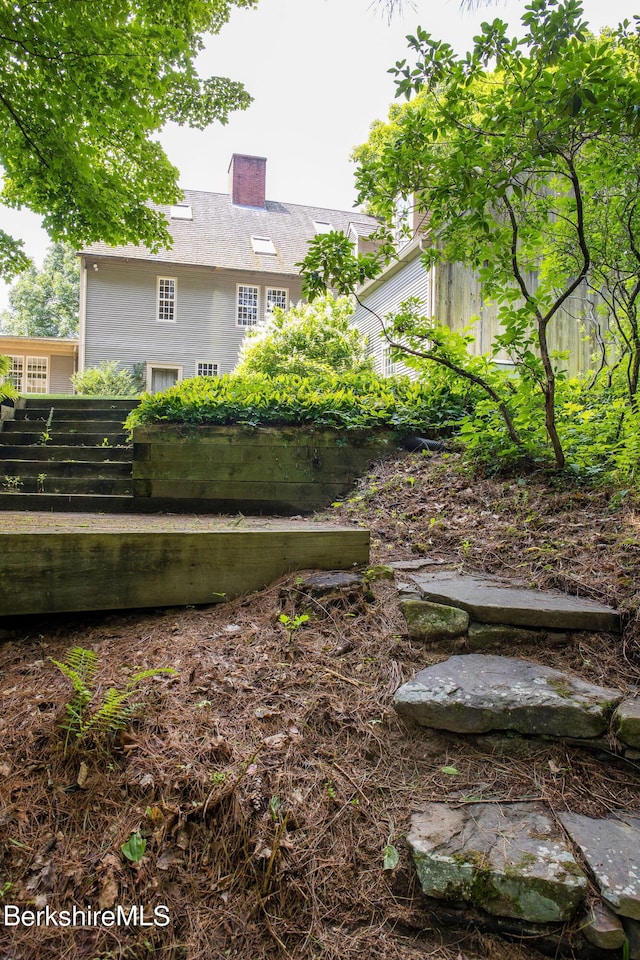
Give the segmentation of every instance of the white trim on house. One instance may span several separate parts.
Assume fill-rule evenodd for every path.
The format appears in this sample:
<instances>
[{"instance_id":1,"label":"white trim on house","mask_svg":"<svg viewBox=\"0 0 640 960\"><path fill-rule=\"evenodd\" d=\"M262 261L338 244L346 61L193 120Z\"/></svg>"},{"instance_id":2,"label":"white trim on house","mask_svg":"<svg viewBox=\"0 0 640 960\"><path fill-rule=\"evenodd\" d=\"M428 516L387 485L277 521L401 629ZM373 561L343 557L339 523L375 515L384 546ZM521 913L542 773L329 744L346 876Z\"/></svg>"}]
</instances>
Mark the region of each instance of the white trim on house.
<instances>
[{"instance_id":1,"label":"white trim on house","mask_svg":"<svg viewBox=\"0 0 640 960\"><path fill-rule=\"evenodd\" d=\"M219 376L219 372L220 366L218 362L206 361L196 361L195 366L195 376Z\"/></svg>"},{"instance_id":2,"label":"white trim on house","mask_svg":"<svg viewBox=\"0 0 640 960\"><path fill-rule=\"evenodd\" d=\"M49 358L45 356L26 355L25 360L23 381L24 385L23 392L30 394L47 394L49 391L49 383L50 369Z\"/></svg>"},{"instance_id":3,"label":"white trim on house","mask_svg":"<svg viewBox=\"0 0 640 960\"><path fill-rule=\"evenodd\" d=\"M278 307L285 310L289 307L289 289L281 287L265 286L265 320L272 315L274 307Z\"/></svg>"},{"instance_id":4,"label":"white trim on house","mask_svg":"<svg viewBox=\"0 0 640 960\"><path fill-rule=\"evenodd\" d=\"M177 323L177 298L178 282L176 277L161 276L157 276L156 285L156 321L163 323Z\"/></svg>"},{"instance_id":5,"label":"white trim on house","mask_svg":"<svg viewBox=\"0 0 640 960\"><path fill-rule=\"evenodd\" d=\"M172 371L176 371L176 382L183 380L183 366L179 364L159 362L147 361L145 366L146 368L146 388L148 392L152 392L153 375L154 371L159 370Z\"/></svg>"},{"instance_id":6,"label":"white trim on house","mask_svg":"<svg viewBox=\"0 0 640 960\"><path fill-rule=\"evenodd\" d=\"M259 322L260 314L260 285L236 283L236 326L241 327L247 327L254 326Z\"/></svg>"}]
</instances>

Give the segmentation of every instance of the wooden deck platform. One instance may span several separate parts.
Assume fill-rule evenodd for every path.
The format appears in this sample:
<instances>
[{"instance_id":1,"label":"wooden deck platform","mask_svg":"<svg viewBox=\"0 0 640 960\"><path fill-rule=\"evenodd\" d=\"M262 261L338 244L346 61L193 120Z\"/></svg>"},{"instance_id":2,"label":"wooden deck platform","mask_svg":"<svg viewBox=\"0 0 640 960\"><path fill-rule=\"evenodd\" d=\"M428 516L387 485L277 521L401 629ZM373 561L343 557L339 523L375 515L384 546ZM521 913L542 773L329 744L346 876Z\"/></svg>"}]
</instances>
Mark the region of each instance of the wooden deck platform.
<instances>
[{"instance_id":1,"label":"wooden deck platform","mask_svg":"<svg viewBox=\"0 0 640 960\"><path fill-rule=\"evenodd\" d=\"M369 562L369 531L328 523L296 519L158 515L129 516L6 512L1 515L0 546L4 570L0 585L0 617L60 612L208 604L226 600L262 588L285 573L299 569L346 569Z\"/></svg>"}]
</instances>

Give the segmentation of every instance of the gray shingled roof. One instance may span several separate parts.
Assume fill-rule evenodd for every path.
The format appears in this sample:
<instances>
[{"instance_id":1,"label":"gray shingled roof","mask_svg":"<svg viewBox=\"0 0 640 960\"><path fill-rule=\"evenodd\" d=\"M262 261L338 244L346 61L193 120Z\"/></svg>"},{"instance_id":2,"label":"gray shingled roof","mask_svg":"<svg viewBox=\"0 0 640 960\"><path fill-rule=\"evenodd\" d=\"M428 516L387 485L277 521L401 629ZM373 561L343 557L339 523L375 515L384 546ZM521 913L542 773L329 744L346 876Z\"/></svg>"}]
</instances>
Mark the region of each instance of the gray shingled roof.
<instances>
[{"instance_id":1,"label":"gray shingled roof","mask_svg":"<svg viewBox=\"0 0 640 960\"><path fill-rule=\"evenodd\" d=\"M350 225L357 224L357 234L367 236L378 224L374 218L354 211L340 211L266 200L265 209L233 205L229 195L186 190L182 203L192 206L193 220L169 220L169 229L174 239L173 248L155 254L141 246L130 245L113 247L103 243L94 243L81 252L89 255L113 257L177 264L199 265L237 270L296 275L300 272L295 265L306 256L309 241L316 235L314 221L330 223L334 229L348 233ZM251 241L252 236L271 238L277 251L276 255L254 253ZM169 206L160 208L169 217Z\"/></svg>"}]
</instances>

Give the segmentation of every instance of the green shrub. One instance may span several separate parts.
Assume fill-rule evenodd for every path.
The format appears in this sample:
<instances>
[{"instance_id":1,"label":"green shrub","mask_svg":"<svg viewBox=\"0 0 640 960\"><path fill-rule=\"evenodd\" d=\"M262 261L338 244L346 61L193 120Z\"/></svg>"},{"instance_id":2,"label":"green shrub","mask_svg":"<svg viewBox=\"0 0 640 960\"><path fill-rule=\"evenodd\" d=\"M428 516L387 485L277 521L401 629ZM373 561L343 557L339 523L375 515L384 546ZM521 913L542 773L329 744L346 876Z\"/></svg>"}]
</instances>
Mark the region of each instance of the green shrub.
<instances>
[{"instance_id":1,"label":"green shrub","mask_svg":"<svg viewBox=\"0 0 640 960\"><path fill-rule=\"evenodd\" d=\"M639 477L640 451L640 412L629 404L626 378L617 371L610 379L595 383L587 376L559 380L556 389L556 400L558 433L566 454L566 470L583 479L600 483L637 485ZM515 446L509 436L502 418L491 401L483 399L461 426L459 436L471 461L489 473L521 467L523 460L523 449ZM540 396L524 381L514 378L514 391L511 402L516 427L526 439L525 457L529 462L547 465L551 464L552 454L543 424L543 408Z\"/></svg>"},{"instance_id":2,"label":"green shrub","mask_svg":"<svg viewBox=\"0 0 640 960\"><path fill-rule=\"evenodd\" d=\"M450 428L450 395L445 391L431 389L428 382L413 381L406 377L384 378L370 371L358 373L304 377L294 375L271 377L260 375L245 376L229 375L211 378L201 377L182 381L163 393L153 396L145 393L140 404L128 417L125 425L129 430L138 424L160 422L192 424L305 425L317 428L332 427L346 429L389 428L401 434L443 432Z\"/></svg>"},{"instance_id":3,"label":"green shrub","mask_svg":"<svg viewBox=\"0 0 640 960\"><path fill-rule=\"evenodd\" d=\"M96 367L72 374L71 380L76 394L108 397L134 397L140 392L138 380L125 368L118 369L118 361L104 361Z\"/></svg>"},{"instance_id":4,"label":"green shrub","mask_svg":"<svg viewBox=\"0 0 640 960\"><path fill-rule=\"evenodd\" d=\"M286 311L276 308L266 321L248 330L243 341L235 374L242 375L257 373L272 376L287 375L312 376L371 370L374 362L366 357L366 339L349 323L353 312L353 303L350 297L335 298L328 294L311 303L292 307Z\"/></svg>"},{"instance_id":5,"label":"green shrub","mask_svg":"<svg viewBox=\"0 0 640 960\"><path fill-rule=\"evenodd\" d=\"M0 355L0 400L5 399L15 399L18 395L13 384L8 375L11 365L11 361L9 357Z\"/></svg>"}]
</instances>

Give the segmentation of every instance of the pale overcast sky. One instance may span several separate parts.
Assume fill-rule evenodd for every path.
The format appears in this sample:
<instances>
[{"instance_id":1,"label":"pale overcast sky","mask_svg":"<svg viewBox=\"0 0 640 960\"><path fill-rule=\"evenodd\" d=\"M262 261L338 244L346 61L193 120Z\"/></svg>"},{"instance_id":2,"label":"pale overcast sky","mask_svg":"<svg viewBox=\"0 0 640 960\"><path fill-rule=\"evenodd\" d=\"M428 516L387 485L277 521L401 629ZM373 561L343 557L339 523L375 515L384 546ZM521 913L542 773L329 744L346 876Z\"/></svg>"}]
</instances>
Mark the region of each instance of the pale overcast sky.
<instances>
[{"instance_id":1,"label":"pale overcast sky","mask_svg":"<svg viewBox=\"0 0 640 960\"><path fill-rule=\"evenodd\" d=\"M243 82L255 100L247 111L232 114L227 127L216 125L202 132L169 125L160 139L171 160L179 169L181 187L227 193L227 169L233 152L267 157L267 199L345 209L354 205L353 166L349 159L353 147L367 140L370 123L385 116L394 96L394 82L387 69L407 55L406 35L419 25L463 54L483 20L505 19L520 33L519 19L525 4L519 0L498 0L489 6L481 3L474 11L462 10L458 0L416 0L414 10L407 1L389 25L377 5L369 6L369 0L260 0L255 10L236 9L218 37L210 38L201 56L201 75L223 75ZM36 217L26 211L8 211L0 206L0 226L25 240L26 252L39 263L49 242ZM614 26L640 9L639 0L584 0L585 16L595 32L605 25ZM6 305L6 287L0 283L0 310Z\"/></svg>"}]
</instances>

